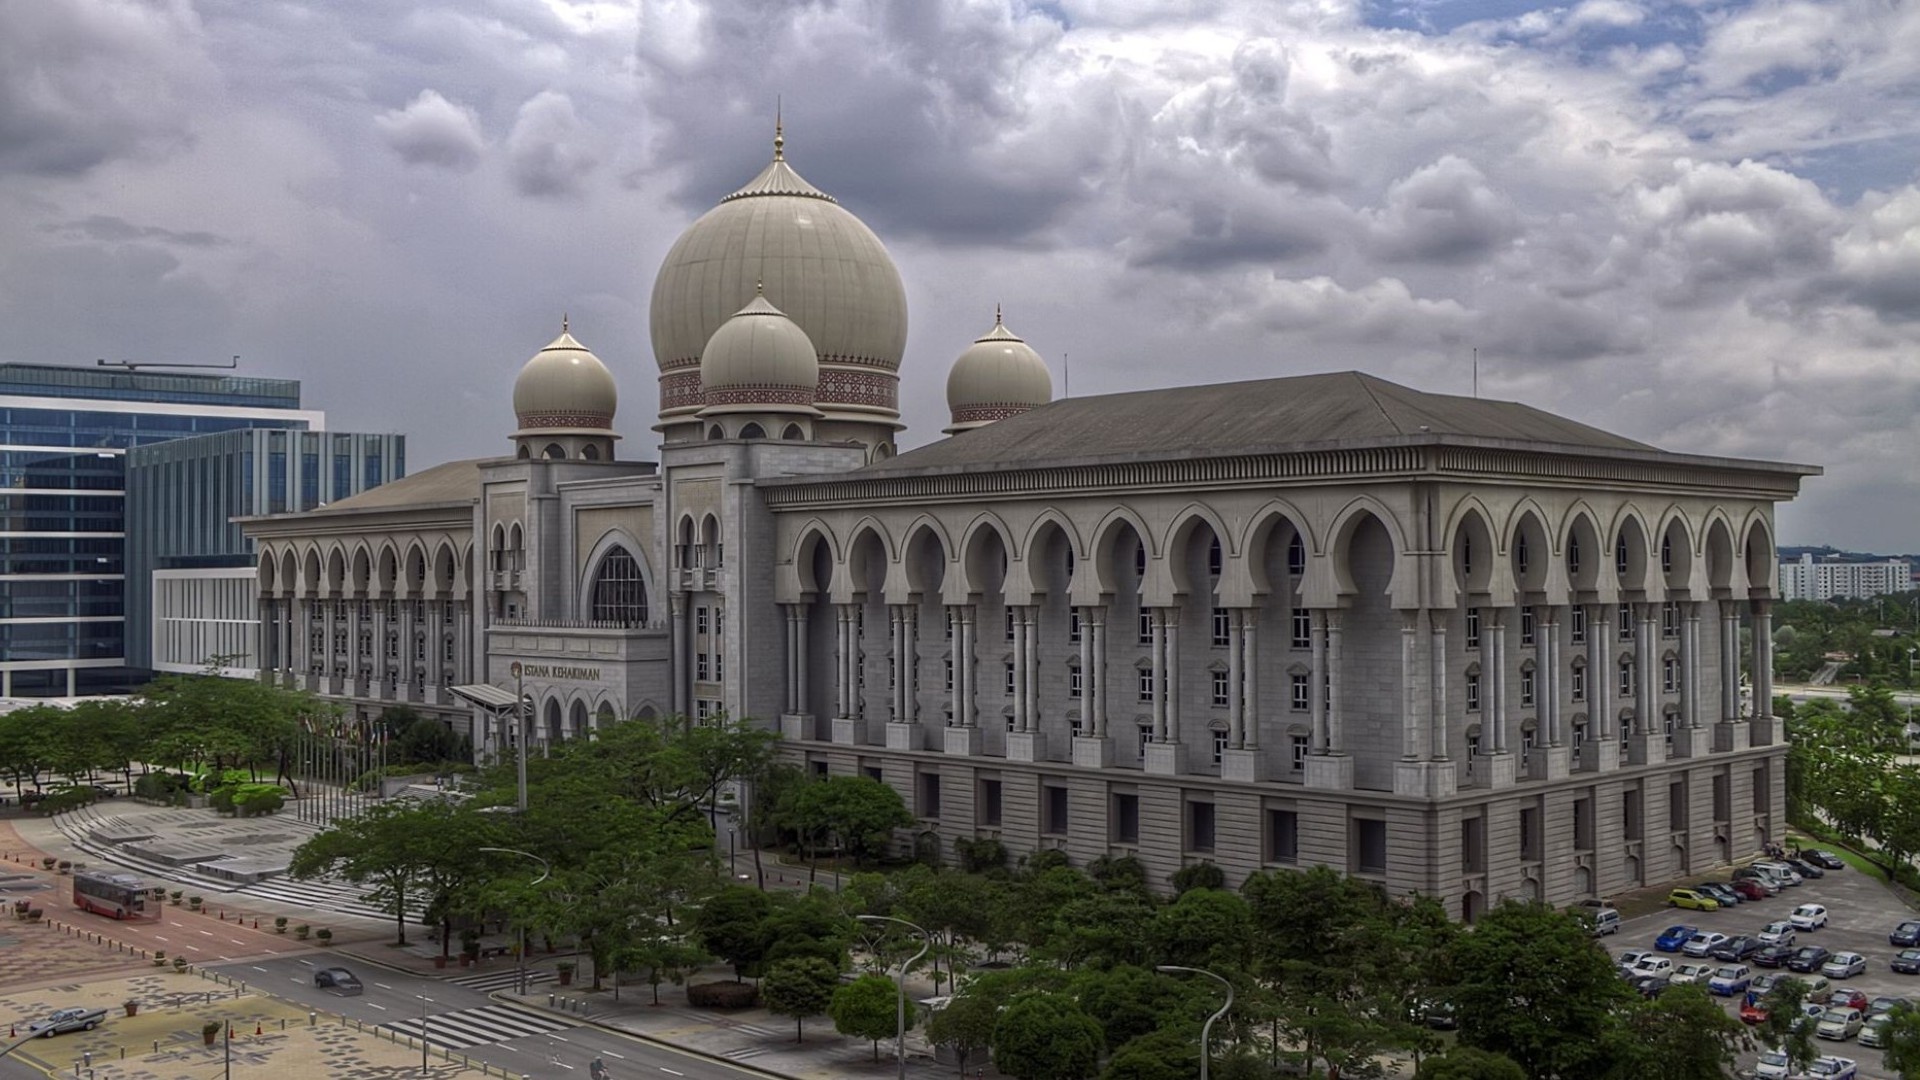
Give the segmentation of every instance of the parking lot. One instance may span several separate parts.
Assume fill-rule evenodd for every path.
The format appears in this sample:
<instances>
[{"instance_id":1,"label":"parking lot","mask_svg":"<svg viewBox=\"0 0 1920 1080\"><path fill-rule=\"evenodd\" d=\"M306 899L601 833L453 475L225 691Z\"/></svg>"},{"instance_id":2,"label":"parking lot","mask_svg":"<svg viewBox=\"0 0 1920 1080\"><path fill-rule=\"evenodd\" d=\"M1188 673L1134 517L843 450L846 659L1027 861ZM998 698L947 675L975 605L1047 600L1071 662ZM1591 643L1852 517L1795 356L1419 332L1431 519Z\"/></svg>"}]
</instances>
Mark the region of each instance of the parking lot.
<instances>
[{"instance_id":1,"label":"parking lot","mask_svg":"<svg viewBox=\"0 0 1920 1080\"><path fill-rule=\"evenodd\" d=\"M1862 990L1869 999L1886 994L1920 999L1920 977L1892 973L1887 963L1899 950L1889 944L1887 934L1902 921L1919 917L1884 885L1851 867L1780 891L1776 896L1710 912L1669 909L1624 921L1618 933L1601 939L1614 956L1628 949L1651 949L1656 938L1668 927L1681 924L1732 935L1757 933L1766 923L1786 919L1799 903L1817 903L1827 906L1830 920L1826 929L1798 932L1797 945L1819 945L1832 952L1855 951L1867 957L1866 973L1834 984ZM1892 1080L1894 1075L1884 1066L1880 1049L1860 1046L1854 1039L1838 1042L1816 1039L1819 1053L1856 1060L1861 1077ZM1740 1066L1750 1069L1758 1054L1744 1054ZM1738 1009L1740 998L1721 999L1730 1012ZM1664 953L1679 963L1685 957ZM1711 876L1713 880L1725 880L1725 873Z\"/></svg>"}]
</instances>

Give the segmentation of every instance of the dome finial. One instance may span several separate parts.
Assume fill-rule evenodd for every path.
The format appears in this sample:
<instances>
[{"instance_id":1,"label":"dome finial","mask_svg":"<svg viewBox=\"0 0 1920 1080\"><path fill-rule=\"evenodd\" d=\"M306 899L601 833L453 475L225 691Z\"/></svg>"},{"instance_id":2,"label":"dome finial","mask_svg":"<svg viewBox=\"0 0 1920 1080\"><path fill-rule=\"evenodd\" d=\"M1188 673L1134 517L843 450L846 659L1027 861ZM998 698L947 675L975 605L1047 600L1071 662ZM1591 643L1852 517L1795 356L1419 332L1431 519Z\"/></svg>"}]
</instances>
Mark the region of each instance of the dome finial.
<instances>
[{"instance_id":1,"label":"dome finial","mask_svg":"<svg viewBox=\"0 0 1920 1080\"><path fill-rule=\"evenodd\" d=\"M1002 312L1000 303L996 302L995 324L997 328L1002 325Z\"/></svg>"},{"instance_id":2,"label":"dome finial","mask_svg":"<svg viewBox=\"0 0 1920 1080\"><path fill-rule=\"evenodd\" d=\"M562 330L563 334L570 333L569 322L569 315L563 311Z\"/></svg>"},{"instance_id":3,"label":"dome finial","mask_svg":"<svg viewBox=\"0 0 1920 1080\"><path fill-rule=\"evenodd\" d=\"M756 279L756 297L764 297L764 283L763 279Z\"/></svg>"},{"instance_id":4,"label":"dome finial","mask_svg":"<svg viewBox=\"0 0 1920 1080\"><path fill-rule=\"evenodd\" d=\"M776 162L784 160L784 142L782 112L782 98L777 94L776 99L776 131L774 139L774 158Z\"/></svg>"}]
</instances>

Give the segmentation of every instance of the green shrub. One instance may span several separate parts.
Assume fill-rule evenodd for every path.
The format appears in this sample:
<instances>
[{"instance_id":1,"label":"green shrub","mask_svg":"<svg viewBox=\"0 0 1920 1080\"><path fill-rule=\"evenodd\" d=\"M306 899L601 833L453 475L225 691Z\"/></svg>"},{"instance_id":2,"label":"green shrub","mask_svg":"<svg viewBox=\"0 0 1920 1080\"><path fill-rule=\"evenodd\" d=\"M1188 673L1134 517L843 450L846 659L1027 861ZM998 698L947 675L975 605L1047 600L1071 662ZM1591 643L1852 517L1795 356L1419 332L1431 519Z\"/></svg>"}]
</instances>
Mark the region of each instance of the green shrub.
<instances>
[{"instance_id":1,"label":"green shrub","mask_svg":"<svg viewBox=\"0 0 1920 1080\"><path fill-rule=\"evenodd\" d=\"M755 1004L758 996L757 988L749 983L723 981L721 982L689 983L686 988L689 1002L693 1006L707 1008L749 1008Z\"/></svg>"},{"instance_id":2,"label":"green shrub","mask_svg":"<svg viewBox=\"0 0 1920 1080\"><path fill-rule=\"evenodd\" d=\"M283 808L285 804L285 790L276 784L256 783L239 786L232 800L236 811L243 816L253 816L272 813Z\"/></svg>"},{"instance_id":3,"label":"green shrub","mask_svg":"<svg viewBox=\"0 0 1920 1080\"><path fill-rule=\"evenodd\" d=\"M235 798L236 786L231 784L221 786L209 794L209 804L217 811L221 813L234 813L236 809Z\"/></svg>"}]
</instances>

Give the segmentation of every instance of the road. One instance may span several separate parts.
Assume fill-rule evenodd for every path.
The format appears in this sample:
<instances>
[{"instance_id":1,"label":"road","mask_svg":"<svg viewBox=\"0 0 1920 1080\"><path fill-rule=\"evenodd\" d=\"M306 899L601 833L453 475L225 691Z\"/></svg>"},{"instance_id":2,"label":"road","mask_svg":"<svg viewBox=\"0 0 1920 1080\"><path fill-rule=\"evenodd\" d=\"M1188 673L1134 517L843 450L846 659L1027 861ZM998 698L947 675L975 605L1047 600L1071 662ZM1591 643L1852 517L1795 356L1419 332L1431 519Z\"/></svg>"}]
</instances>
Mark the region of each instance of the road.
<instances>
[{"instance_id":1,"label":"road","mask_svg":"<svg viewBox=\"0 0 1920 1080\"><path fill-rule=\"evenodd\" d=\"M605 1063L610 1080L681 1077L703 1080L763 1079L765 1074L682 1052L595 1027L558 1015L549 1016L492 1001L485 992L447 981L391 971L346 958L272 957L209 968L289 1001L373 1025L386 1025L416 1039L424 1026L429 1040L462 1055L537 1080L588 1079L590 1063L597 1057ZM345 966L362 980L364 992L346 997L313 985L314 972L323 966Z\"/></svg>"}]
</instances>

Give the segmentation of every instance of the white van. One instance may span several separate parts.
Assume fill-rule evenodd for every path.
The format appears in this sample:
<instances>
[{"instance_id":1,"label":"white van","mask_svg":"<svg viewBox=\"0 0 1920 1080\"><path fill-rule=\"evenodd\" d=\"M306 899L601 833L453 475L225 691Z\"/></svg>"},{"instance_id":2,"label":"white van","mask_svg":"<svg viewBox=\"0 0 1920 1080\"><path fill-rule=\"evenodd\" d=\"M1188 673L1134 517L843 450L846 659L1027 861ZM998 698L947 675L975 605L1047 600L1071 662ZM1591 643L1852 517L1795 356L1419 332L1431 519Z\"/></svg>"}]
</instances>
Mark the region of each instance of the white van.
<instances>
[{"instance_id":1,"label":"white van","mask_svg":"<svg viewBox=\"0 0 1920 1080\"><path fill-rule=\"evenodd\" d=\"M1589 920L1591 933L1596 937L1614 934L1620 929L1622 919L1619 911L1610 907L1582 909Z\"/></svg>"},{"instance_id":2,"label":"white van","mask_svg":"<svg viewBox=\"0 0 1920 1080\"><path fill-rule=\"evenodd\" d=\"M1767 873L1772 877L1780 887L1796 886L1802 883L1803 879L1796 871L1785 863L1764 860L1751 864L1754 868Z\"/></svg>"}]
</instances>

